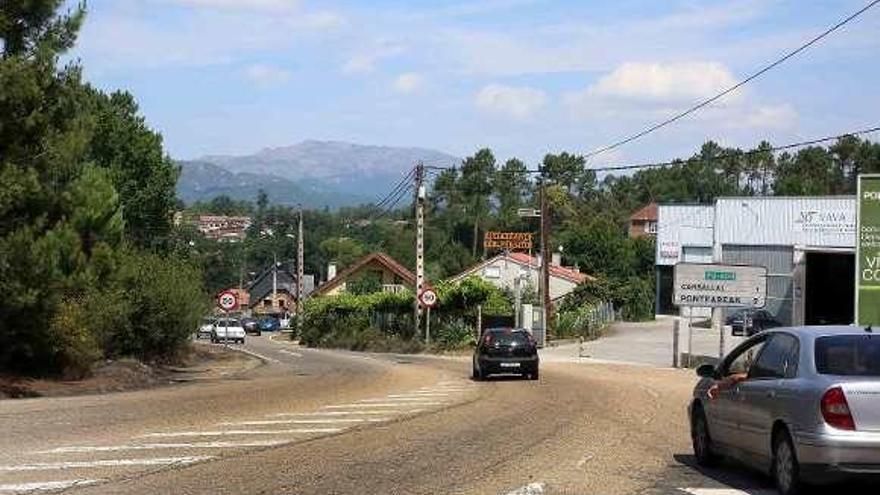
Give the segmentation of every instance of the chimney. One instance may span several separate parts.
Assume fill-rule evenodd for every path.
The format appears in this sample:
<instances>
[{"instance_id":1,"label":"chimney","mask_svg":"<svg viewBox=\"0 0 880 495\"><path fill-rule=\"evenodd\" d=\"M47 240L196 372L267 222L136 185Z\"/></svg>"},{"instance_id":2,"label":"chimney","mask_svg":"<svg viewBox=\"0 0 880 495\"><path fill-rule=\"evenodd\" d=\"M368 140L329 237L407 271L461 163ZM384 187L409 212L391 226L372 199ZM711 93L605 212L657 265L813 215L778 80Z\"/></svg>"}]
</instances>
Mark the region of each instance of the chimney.
<instances>
[{"instance_id":1,"label":"chimney","mask_svg":"<svg viewBox=\"0 0 880 495\"><path fill-rule=\"evenodd\" d=\"M551 266L561 266L562 256L563 255L559 252L553 252L551 256Z\"/></svg>"},{"instance_id":2,"label":"chimney","mask_svg":"<svg viewBox=\"0 0 880 495\"><path fill-rule=\"evenodd\" d=\"M328 263L327 272L327 281L333 280L336 276L337 272L337 266L335 262L330 262L332 263Z\"/></svg>"}]
</instances>

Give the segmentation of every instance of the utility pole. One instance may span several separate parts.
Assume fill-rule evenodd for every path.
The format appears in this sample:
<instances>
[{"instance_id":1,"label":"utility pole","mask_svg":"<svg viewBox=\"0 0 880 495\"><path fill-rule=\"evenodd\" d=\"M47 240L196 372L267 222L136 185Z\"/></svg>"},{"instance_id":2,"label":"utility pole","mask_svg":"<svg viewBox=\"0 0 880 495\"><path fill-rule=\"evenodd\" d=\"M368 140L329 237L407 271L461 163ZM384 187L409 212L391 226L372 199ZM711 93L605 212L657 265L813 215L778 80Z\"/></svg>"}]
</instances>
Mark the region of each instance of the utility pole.
<instances>
[{"instance_id":1,"label":"utility pole","mask_svg":"<svg viewBox=\"0 0 880 495\"><path fill-rule=\"evenodd\" d=\"M549 232L550 222L546 190L546 178L542 176L540 187L540 206L541 212L540 219L541 261L541 292L543 307L542 315L543 325L542 346L546 347L547 341L547 337L550 331L551 313L551 300L549 288L549 264L550 260L549 237Z\"/></svg>"},{"instance_id":2,"label":"utility pole","mask_svg":"<svg viewBox=\"0 0 880 495\"><path fill-rule=\"evenodd\" d=\"M272 301L271 306L273 311L277 303L277 256L273 251L273 264L272 268L273 272L272 285Z\"/></svg>"},{"instance_id":3,"label":"utility pole","mask_svg":"<svg viewBox=\"0 0 880 495\"><path fill-rule=\"evenodd\" d=\"M416 165L415 182L416 230L416 286L414 308L414 325L415 331L414 335L418 336L420 333L421 305L418 297L424 286L424 203L426 198L426 194L423 182L424 174L424 165L420 162Z\"/></svg>"},{"instance_id":4,"label":"utility pole","mask_svg":"<svg viewBox=\"0 0 880 495\"><path fill-rule=\"evenodd\" d=\"M301 335L304 306L304 250L303 227L303 213L302 206L299 205L298 233L297 236L297 253L296 308L296 324L297 336Z\"/></svg>"}]
</instances>

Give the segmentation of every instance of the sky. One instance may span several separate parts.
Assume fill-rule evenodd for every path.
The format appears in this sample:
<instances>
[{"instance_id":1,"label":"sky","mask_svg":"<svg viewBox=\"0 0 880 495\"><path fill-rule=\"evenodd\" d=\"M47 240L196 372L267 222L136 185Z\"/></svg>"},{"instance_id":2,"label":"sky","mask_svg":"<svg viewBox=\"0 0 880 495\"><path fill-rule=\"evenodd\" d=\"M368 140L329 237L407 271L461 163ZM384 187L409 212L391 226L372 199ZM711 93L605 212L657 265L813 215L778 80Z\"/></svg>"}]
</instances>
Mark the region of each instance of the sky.
<instances>
[{"instance_id":1,"label":"sky","mask_svg":"<svg viewBox=\"0 0 880 495\"><path fill-rule=\"evenodd\" d=\"M135 95L148 124L164 135L166 149L174 158L187 159L212 154L250 154L266 147L289 146L306 139L349 141L362 144L429 147L464 157L489 146L500 160L515 156L535 165L545 153L565 151L584 154L638 131L724 89L867 4L869 0L682 0L550 1L534 0L366 1L250 0L89 0L87 19L72 57L82 62L87 79L104 90L126 89ZM707 109L633 143L591 159L591 166L613 165L690 156L709 138L730 146L750 147L765 139L776 145L880 125L880 63L880 9L879 5L807 51Z\"/></svg>"}]
</instances>

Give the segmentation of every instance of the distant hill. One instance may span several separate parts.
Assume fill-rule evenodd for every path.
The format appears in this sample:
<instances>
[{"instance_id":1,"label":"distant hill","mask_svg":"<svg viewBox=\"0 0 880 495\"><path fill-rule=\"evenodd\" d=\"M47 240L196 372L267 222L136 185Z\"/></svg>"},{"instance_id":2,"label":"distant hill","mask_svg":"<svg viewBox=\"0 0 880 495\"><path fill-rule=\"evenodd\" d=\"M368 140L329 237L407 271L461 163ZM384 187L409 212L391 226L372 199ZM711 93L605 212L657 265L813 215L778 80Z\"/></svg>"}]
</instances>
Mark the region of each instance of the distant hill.
<instances>
[{"instance_id":1,"label":"distant hill","mask_svg":"<svg viewBox=\"0 0 880 495\"><path fill-rule=\"evenodd\" d=\"M263 177L288 180L315 193L333 193L352 196L338 198L339 204L351 204L363 202L358 197L368 196L370 201L387 193L407 171L420 161L428 165L447 166L459 165L461 159L439 151L422 148L360 145L345 142L308 140L291 146L265 149L253 155L239 156L206 156L197 161L216 165L234 173L258 174Z\"/></svg>"},{"instance_id":2,"label":"distant hill","mask_svg":"<svg viewBox=\"0 0 880 495\"><path fill-rule=\"evenodd\" d=\"M247 172L235 173L214 164L203 161L178 161L182 171L177 186L177 196L187 204L200 200L207 200L220 195L226 195L235 199L255 201L259 190L263 189L268 195L270 202L278 204L295 205L299 203L308 208L336 208L342 206L367 203L375 199L367 195L345 194L321 189L312 185L299 184L284 178L267 174L251 173Z\"/></svg>"}]
</instances>

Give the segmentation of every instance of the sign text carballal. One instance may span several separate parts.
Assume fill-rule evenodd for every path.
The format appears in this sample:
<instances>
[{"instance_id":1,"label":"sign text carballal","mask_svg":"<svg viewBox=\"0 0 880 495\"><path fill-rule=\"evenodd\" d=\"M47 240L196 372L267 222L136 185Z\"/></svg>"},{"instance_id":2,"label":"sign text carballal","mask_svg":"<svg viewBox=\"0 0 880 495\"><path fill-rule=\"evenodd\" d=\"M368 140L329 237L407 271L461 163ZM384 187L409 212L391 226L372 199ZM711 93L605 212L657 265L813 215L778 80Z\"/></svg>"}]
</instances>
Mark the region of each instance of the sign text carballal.
<instances>
[{"instance_id":1,"label":"sign text carballal","mask_svg":"<svg viewBox=\"0 0 880 495\"><path fill-rule=\"evenodd\" d=\"M762 267L713 264L677 263L674 270L674 280L673 303L678 306L693 307L764 307L766 302L767 282L767 269Z\"/></svg>"},{"instance_id":2,"label":"sign text carballal","mask_svg":"<svg viewBox=\"0 0 880 495\"><path fill-rule=\"evenodd\" d=\"M529 232L507 232L487 231L484 237L484 249L518 250L530 250L533 246L533 234Z\"/></svg>"}]
</instances>

